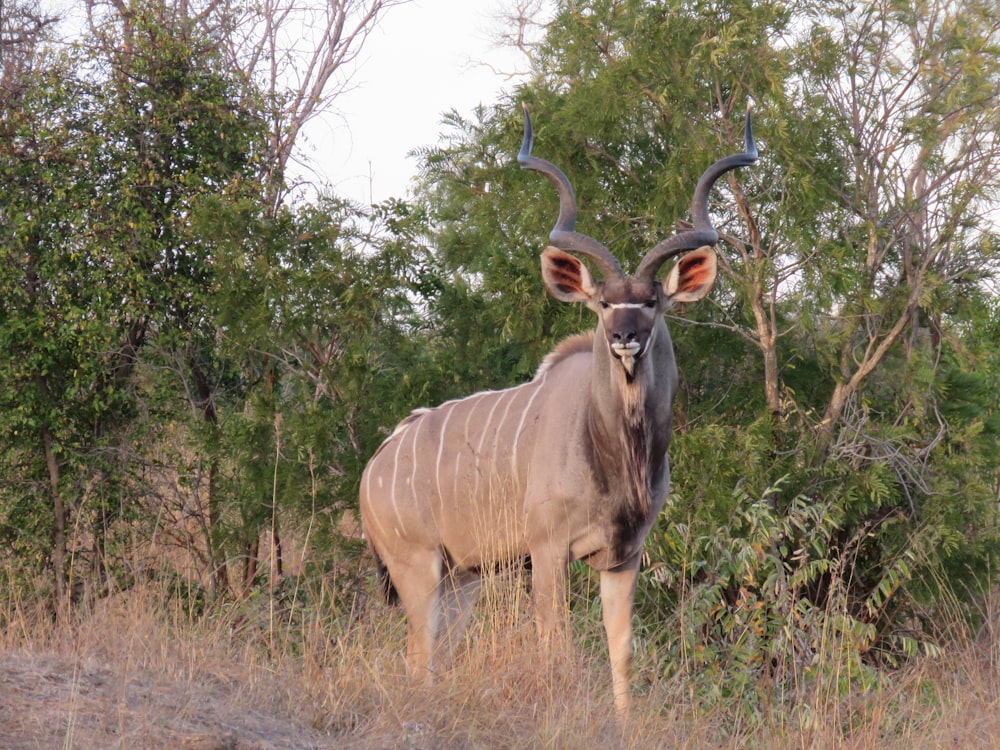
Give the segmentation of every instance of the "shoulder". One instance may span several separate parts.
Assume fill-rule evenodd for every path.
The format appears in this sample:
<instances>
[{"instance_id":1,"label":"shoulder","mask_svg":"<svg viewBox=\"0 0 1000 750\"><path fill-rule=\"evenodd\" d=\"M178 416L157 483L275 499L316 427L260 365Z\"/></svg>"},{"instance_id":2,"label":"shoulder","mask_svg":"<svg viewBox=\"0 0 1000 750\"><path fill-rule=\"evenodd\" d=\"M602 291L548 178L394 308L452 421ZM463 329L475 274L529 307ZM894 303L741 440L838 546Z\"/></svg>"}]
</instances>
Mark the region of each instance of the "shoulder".
<instances>
[{"instance_id":1,"label":"shoulder","mask_svg":"<svg viewBox=\"0 0 1000 750\"><path fill-rule=\"evenodd\" d=\"M594 331L571 336L563 340L544 358L535 375L536 381L560 362L576 354L585 353L589 354L593 351Z\"/></svg>"}]
</instances>

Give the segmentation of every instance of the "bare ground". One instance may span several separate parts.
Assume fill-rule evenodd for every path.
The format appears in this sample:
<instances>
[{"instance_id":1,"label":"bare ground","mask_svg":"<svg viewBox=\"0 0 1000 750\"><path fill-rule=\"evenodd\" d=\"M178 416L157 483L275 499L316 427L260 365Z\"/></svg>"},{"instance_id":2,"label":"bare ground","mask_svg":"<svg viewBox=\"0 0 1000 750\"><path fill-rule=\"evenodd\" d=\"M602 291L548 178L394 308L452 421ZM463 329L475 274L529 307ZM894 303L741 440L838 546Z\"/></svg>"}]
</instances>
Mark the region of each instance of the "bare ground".
<instances>
[{"instance_id":1,"label":"bare ground","mask_svg":"<svg viewBox=\"0 0 1000 750\"><path fill-rule=\"evenodd\" d=\"M249 707L240 686L210 675L201 675L180 686L172 679L124 664L110 665L91 660L17 652L0 654L0 748L7 750L48 750L52 748L125 748L213 750L274 750L335 747L334 739L284 716L271 714Z\"/></svg>"}]
</instances>

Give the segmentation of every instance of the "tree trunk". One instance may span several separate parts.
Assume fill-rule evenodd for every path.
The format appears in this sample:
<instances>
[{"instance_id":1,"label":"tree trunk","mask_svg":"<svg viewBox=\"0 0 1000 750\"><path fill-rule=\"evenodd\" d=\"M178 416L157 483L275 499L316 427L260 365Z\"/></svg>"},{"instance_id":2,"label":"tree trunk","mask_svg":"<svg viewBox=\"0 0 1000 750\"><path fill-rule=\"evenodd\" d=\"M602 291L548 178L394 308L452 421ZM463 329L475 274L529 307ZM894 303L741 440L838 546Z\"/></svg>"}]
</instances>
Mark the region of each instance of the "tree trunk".
<instances>
[{"instance_id":1,"label":"tree trunk","mask_svg":"<svg viewBox=\"0 0 1000 750\"><path fill-rule=\"evenodd\" d=\"M272 518L271 539L271 554L272 566L271 575L272 585L277 585L283 579L283 561L282 546L278 526L277 517Z\"/></svg>"},{"instance_id":2,"label":"tree trunk","mask_svg":"<svg viewBox=\"0 0 1000 750\"><path fill-rule=\"evenodd\" d=\"M229 592L228 567L224 555L220 553L219 546L216 540L216 536L220 521L221 511L217 488L218 458L213 455L210 460L209 473L207 506L208 510L208 553L211 569L211 580L214 598L220 598Z\"/></svg>"},{"instance_id":3,"label":"tree trunk","mask_svg":"<svg viewBox=\"0 0 1000 750\"><path fill-rule=\"evenodd\" d=\"M242 583L241 588L243 595L247 594L252 586L257 574L259 557L260 538L259 533L255 535L253 540L247 542L244 549Z\"/></svg>"},{"instance_id":4,"label":"tree trunk","mask_svg":"<svg viewBox=\"0 0 1000 750\"><path fill-rule=\"evenodd\" d=\"M767 405L777 425L782 420L784 411L777 354L777 327L774 291L768 293L767 286L762 279L767 258L758 226L745 193L735 175L730 174L728 178L736 204L749 238L745 244L733 238L726 239L739 250L745 267L751 274L744 282L748 289L751 307L754 318L758 345L761 351L764 365L764 392Z\"/></svg>"},{"instance_id":5,"label":"tree trunk","mask_svg":"<svg viewBox=\"0 0 1000 750\"><path fill-rule=\"evenodd\" d=\"M850 366L853 350L849 342L844 348L841 358L841 367L842 379L837 380L819 427L819 460L824 461L832 445L836 430L849 399L860 387L869 374L878 366L890 349L901 337L912 319L911 312L917 303L919 287L911 289L909 301L905 309L899 316L892 327L880 338L873 336L869 339L863 356L852 372Z\"/></svg>"},{"instance_id":6,"label":"tree trunk","mask_svg":"<svg viewBox=\"0 0 1000 750\"><path fill-rule=\"evenodd\" d=\"M780 420L783 414L783 409L780 386L778 361L776 349L776 343L775 322L764 299L763 287L759 283L754 285L752 300L751 304L756 323L758 343L762 353L764 368L764 390L767 406L776 420Z\"/></svg>"},{"instance_id":7,"label":"tree trunk","mask_svg":"<svg viewBox=\"0 0 1000 750\"><path fill-rule=\"evenodd\" d=\"M68 526L68 509L62 499L60 488L60 468L54 449L54 437L47 427L42 429L42 438L49 480L49 492L53 515L52 538L52 562L54 577L55 602L57 609L60 613L67 600L67 543L66 530Z\"/></svg>"},{"instance_id":8,"label":"tree trunk","mask_svg":"<svg viewBox=\"0 0 1000 750\"><path fill-rule=\"evenodd\" d=\"M218 490L219 457L213 454L209 459L209 467L208 496L206 500L208 520L208 552L211 568L211 577L214 597L219 598L229 593L228 569L226 560L220 549L218 538L222 511ZM188 352L188 363L195 385L196 407L200 412L204 421L214 429L218 427L218 415L215 407L212 388L207 375L198 362L194 352Z\"/></svg>"}]
</instances>

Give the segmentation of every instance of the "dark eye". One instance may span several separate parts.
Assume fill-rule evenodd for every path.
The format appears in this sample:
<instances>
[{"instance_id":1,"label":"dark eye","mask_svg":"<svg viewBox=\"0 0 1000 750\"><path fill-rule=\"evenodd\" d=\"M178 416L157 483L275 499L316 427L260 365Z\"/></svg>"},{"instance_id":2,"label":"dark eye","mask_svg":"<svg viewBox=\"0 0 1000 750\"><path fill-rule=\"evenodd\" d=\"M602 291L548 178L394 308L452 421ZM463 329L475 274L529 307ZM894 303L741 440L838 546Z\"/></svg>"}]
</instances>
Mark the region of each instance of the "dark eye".
<instances>
[{"instance_id":1,"label":"dark eye","mask_svg":"<svg viewBox=\"0 0 1000 750\"><path fill-rule=\"evenodd\" d=\"M602 310L603 309L607 309L611 306L604 300L600 300L599 304Z\"/></svg>"},{"instance_id":2,"label":"dark eye","mask_svg":"<svg viewBox=\"0 0 1000 750\"><path fill-rule=\"evenodd\" d=\"M655 299L651 299L646 302L644 306L649 309L655 308L656 304L656 300Z\"/></svg>"}]
</instances>

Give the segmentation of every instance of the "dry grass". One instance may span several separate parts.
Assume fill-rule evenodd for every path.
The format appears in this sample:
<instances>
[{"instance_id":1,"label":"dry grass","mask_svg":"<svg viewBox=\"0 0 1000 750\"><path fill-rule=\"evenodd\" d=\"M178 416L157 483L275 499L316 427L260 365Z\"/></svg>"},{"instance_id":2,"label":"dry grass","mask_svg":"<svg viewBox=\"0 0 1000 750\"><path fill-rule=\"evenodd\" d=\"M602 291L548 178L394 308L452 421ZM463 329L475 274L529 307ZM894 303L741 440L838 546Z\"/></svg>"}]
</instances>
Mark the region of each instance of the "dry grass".
<instances>
[{"instance_id":1,"label":"dry grass","mask_svg":"<svg viewBox=\"0 0 1000 750\"><path fill-rule=\"evenodd\" d=\"M627 748L1000 748L1000 707L997 669L1000 659L995 619L976 638L947 647L942 658L918 661L884 678L881 687L868 693L834 696L804 690L797 703L748 712L739 705L706 709L682 678L655 679L647 667L638 683L633 718L623 730L614 722L605 657L596 639L591 653L577 647L566 653L539 655L522 585L504 585L487 589L485 615L476 621L470 647L461 647L455 668L431 689L415 687L406 679L402 658L403 626L398 612L376 604L352 616L319 605L291 621L273 602L262 600L207 617L191 617L151 585L101 600L61 624L16 603L5 613L0 660L0 748L195 748L201 750L265 748Z\"/></svg>"}]
</instances>

